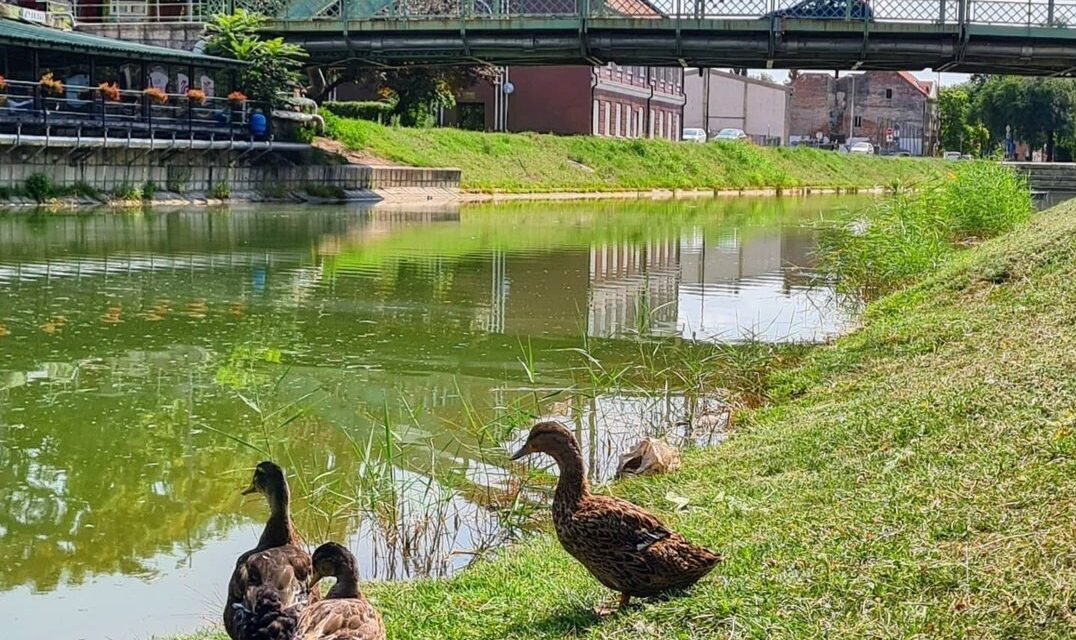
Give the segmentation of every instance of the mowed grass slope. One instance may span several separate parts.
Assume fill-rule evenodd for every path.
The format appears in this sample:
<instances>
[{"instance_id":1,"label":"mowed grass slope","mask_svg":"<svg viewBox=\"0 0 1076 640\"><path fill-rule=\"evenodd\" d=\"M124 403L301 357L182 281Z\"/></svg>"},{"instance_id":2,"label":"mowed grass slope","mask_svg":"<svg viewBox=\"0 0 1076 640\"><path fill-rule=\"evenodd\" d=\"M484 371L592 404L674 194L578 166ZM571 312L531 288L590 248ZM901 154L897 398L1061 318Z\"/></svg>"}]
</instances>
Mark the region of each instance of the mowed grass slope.
<instances>
[{"instance_id":1,"label":"mowed grass slope","mask_svg":"<svg viewBox=\"0 0 1076 640\"><path fill-rule=\"evenodd\" d=\"M462 169L462 188L477 191L529 192L577 191L581 192L656 189L727 189L817 187L865 188L913 185L942 172L945 165L940 160L854 156L807 149L767 148L737 143L682 144L659 140L621 140L582 136L558 136L538 134L495 134L444 128L414 129L384 126L373 122L342 118L326 113L327 134L353 151L365 152L402 165L425 167L454 167Z\"/></svg>"},{"instance_id":2,"label":"mowed grass slope","mask_svg":"<svg viewBox=\"0 0 1076 640\"><path fill-rule=\"evenodd\" d=\"M363 585L384 614L392 639L594 638L1076 638L1076 204L1067 204L1036 216L1017 230L957 255L923 281L871 304L861 330L809 355L802 366L772 379L774 405L739 415L735 434L725 445L687 453L683 470L669 476L618 483L612 491L657 511L689 537L727 555L725 563L693 590L672 599L642 602L625 613L600 621L589 608L609 595L560 549L553 535L539 535L448 580ZM686 509L673 511L676 495L690 500Z\"/></svg>"}]
</instances>

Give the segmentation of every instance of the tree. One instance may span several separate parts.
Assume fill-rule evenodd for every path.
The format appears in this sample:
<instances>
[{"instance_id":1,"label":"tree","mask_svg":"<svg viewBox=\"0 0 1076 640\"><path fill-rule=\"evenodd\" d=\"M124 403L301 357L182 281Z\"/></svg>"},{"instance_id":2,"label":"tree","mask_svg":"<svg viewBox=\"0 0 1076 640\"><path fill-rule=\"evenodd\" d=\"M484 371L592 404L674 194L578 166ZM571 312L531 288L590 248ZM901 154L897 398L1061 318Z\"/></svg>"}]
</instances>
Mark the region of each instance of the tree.
<instances>
[{"instance_id":1,"label":"tree","mask_svg":"<svg viewBox=\"0 0 1076 640\"><path fill-rule=\"evenodd\" d=\"M988 128L991 136L995 140L1003 139L1008 125L1013 136L1033 147L1045 147L1047 160L1053 160L1056 144L1059 139L1070 139L1076 130L1073 114L1076 109L1076 85L1072 80L1052 78L1021 78L1009 76L989 76L978 79L972 102L974 115Z\"/></svg>"},{"instance_id":2,"label":"tree","mask_svg":"<svg viewBox=\"0 0 1076 640\"><path fill-rule=\"evenodd\" d=\"M263 39L258 32L265 20L264 16L239 9L234 13L213 16L207 24L206 53L250 63L240 72L240 86L253 100L275 106L279 106L286 101L288 92L301 87L301 76L299 71L308 54L301 46L286 42L281 38Z\"/></svg>"},{"instance_id":3,"label":"tree","mask_svg":"<svg viewBox=\"0 0 1076 640\"><path fill-rule=\"evenodd\" d=\"M455 107L457 93L480 82L490 82L496 75L495 69L487 66L471 66L427 67L375 68L353 64L323 71L319 82L314 83L320 89L316 98L320 101L326 99L333 89L346 82L356 83L362 92L392 101L395 106L393 112L404 126L432 126L438 109Z\"/></svg>"},{"instance_id":4,"label":"tree","mask_svg":"<svg viewBox=\"0 0 1076 640\"><path fill-rule=\"evenodd\" d=\"M954 87L946 87L941 89L938 100L940 123L940 142L943 149L965 151L965 128L969 123L969 118L971 114L971 100L966 88L959 86Z\"/></svg>"}]
</instances>

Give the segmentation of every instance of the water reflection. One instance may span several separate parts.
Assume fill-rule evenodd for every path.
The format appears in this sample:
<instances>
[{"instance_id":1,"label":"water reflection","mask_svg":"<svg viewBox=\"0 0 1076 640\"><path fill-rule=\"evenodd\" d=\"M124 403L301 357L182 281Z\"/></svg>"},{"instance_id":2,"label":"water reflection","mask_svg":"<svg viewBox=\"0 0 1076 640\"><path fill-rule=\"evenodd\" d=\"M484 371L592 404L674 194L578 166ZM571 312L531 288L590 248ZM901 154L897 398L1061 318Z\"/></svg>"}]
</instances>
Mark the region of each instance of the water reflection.
<instances>
[{"instance_id":1,"label":"water reflection","mask_svg":"<svg viewBox=\"0 0 1076 640\"><path fill-rule=\"evenodd\" d=\"M264 450L280 455L295 477L299 526L310 540L347 539L368 577L393 578L447 574L465 565L476 551L498 544L513 524L515 498L528 491L489 454L520 433L519 399L570 423L585 444L596 480L609 477L617 455L645 431L692 443L720 436L720 428L697 430L700 415L720 418L720 409L671 390L589 397L551 395L570 384L582 342L609 363L636 357L639 340L818 340L841 330L847 321L826 287L811 287L813 232L806 222L835 201L741 201L504 207L411 214L332 208L195 211L125 215L0 216L0 446L0 613L12 638L59 637L139 637L190 630L215 617L231 563L256 538L263 507L240 501L237 490ZM71 612L62 619L50 614L59 605Z\"/></svg>"}]
</instances>

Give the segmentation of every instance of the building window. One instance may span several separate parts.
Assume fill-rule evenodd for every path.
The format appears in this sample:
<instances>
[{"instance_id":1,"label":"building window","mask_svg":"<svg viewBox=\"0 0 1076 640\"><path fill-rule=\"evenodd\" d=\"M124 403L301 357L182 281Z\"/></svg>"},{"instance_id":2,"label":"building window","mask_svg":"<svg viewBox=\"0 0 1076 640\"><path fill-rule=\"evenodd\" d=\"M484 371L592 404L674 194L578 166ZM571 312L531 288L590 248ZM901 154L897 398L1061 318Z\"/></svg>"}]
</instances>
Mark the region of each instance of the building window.
<instances>
[{"instance_id":1,"label":"building window","mask_svg":"<svg viewBox=\"0 0 1076 640\"><path fill-rule=\"evenodd\" d=\"M615 109L614 130L612 135L619 137L621 134L621 125L622 105L618 102Z\"/></svg>"},{"instance_id":2,"label":"building window","mask_svg":"<svg viewBox=\"0 0 1076 640\"><path fill-rule=\"evenodd\" d=\"M610 115L611 106L609 102L603 102L603 124L601 134L608 136L610 132Z\"/></svg>"},{"instance_id":3,"label":"building window","mask_svg":"<svg viewBox=\"0 0 1076 640\"><path fill-rule=\"evenodd\" d=\"M888 99L892 99L893 95L893 91L891 88L887 88L886 90L885 88L885 98Z\"/></svg>"},{"instance_id":4,"label":"building window","mask_svg":"<svg viewBox=\"0 0 1076 640\"><path fill-rule=\"evenodd\" d=\"M862 125L862 116L854 116L853 126L856 127L861 127Z\"/></svg>"},{"instance_id":5,"label":"building window","mask_svg":"<svg viewBox=\"0 0 1076 640\"><path fill-rule=\"evenodd\" d=\"M598 100L593 100L592 111L592 134L597 135L601 132L599 130L600 116L600 104Z\"/></svg>"}]
</instances>

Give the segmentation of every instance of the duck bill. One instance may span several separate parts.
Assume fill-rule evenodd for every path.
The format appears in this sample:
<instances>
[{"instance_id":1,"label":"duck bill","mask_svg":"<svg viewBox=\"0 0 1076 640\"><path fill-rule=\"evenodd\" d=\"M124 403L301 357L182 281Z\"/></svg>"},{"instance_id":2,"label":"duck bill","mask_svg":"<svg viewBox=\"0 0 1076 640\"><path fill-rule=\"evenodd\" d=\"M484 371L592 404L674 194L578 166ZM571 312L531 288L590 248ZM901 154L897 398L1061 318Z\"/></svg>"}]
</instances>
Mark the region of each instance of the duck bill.
<instances>
[{"instance_id":1,"label":"duck bill","mask_svg":"<svg viewBox=\"0 0 1076 640\"><path fill-rule=\"evenodd\" d=\"M241 495L248 495L256 493L259 490L252 484L245 489L241 490Z\"/></svg>"},{"instance_id":2,"label":"duck bill","mask_svg":"<svg viewBox=\"0 0 1076 640\"><path fill-rule=\"evenodd\" d=\"M313 589L324 576L319 572L315 570L312 575L308 583L308 588Z\"/></svg>"},{"instance_id":3,"label":"duck bill","mask_svg":"<svg viewBox=\"0 0 1076 640\"><path fill-rule=\"evenodd\" d=\"M526 456L531 454L532 452L528 444L527 443L510 456L510 460L516 461Z\"/></svg>"}]
</instances>

